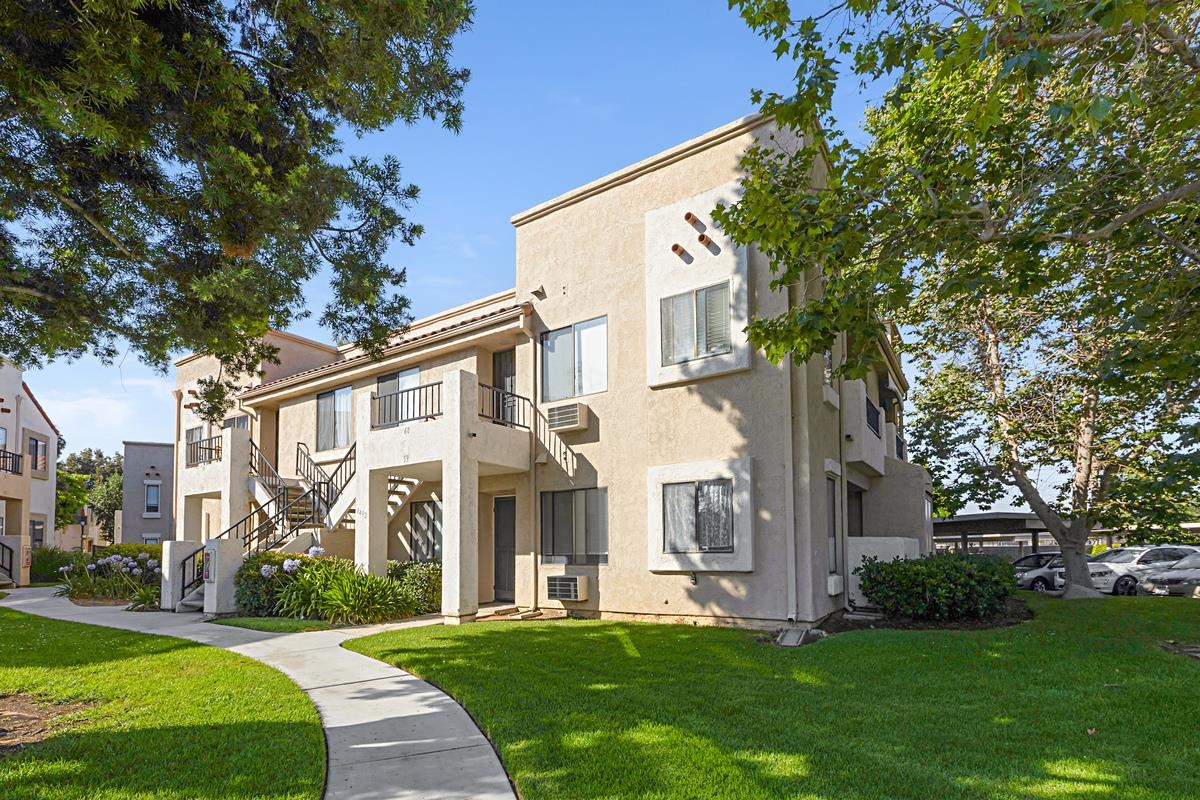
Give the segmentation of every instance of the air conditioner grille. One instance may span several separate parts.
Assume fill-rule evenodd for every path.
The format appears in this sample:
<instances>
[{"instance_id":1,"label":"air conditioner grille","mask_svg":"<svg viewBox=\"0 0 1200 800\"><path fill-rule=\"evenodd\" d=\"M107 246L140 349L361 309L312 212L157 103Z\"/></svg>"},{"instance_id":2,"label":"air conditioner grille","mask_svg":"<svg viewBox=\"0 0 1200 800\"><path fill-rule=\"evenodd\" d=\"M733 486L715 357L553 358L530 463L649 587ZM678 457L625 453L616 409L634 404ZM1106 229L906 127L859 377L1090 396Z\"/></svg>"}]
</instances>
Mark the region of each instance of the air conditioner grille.
<instances>
[{"instance_id":1,"label":"air conditioner grille","mask_svg":"<svg viewBox=\"0 0 1200 800\"><path fill-rule=\"evenodd\" d=\"M563 428L574 427L579 425L579 404L569 404L549 409L547 415L549 426L551 430Z\"/></svg>"},{"instance_id":2,"label":"air conditioner grille","mask_svg":"<svg viewBox=\"0 0 1200 800\"><path fill-rule=\"evenodd\" d=\"M576 576L547 576L547 594L549 599L564 601L579 601L579 583Z\"/></svg>"}]
</instances>

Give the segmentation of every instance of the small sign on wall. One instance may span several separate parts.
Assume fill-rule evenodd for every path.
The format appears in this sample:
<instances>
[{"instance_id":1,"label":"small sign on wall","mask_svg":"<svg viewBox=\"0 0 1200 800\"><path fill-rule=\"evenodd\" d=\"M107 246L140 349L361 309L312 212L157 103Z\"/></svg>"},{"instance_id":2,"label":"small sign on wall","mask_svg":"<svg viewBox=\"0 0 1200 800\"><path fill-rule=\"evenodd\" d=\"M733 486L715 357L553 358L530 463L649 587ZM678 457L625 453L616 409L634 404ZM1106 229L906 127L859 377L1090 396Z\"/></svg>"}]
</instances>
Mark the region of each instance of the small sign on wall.
<instances>
[{"instance_id":1,"label":"small sign on wall","mask_svg":"<svg viewBox=\"0 0 1200 800\"><path fill-rule=\"evenodd\" d=\"M22 545L22 556L23 566L28 569L31 565L31 545Z\"/></svg>"},{"instance_id":2,"label":"small sign on wall","mask_svg":"<svg viewBox=\"0 0 1200 800\"><path fill-rule=\"evenodd\" d=\"M217 549L205 550L202 565L203 582L207 583L214 583L216 580L216 569Z\"/></svg>"}]
</instances>

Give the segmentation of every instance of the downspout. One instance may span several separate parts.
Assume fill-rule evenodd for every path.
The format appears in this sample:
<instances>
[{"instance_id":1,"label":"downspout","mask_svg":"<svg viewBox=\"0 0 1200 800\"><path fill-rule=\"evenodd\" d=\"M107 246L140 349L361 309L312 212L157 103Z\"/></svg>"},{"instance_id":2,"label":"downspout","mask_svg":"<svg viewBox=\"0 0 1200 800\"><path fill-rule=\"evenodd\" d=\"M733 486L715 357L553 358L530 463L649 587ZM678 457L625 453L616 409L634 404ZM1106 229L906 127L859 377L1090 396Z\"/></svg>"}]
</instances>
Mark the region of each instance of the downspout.
<instances>
[{"instance_id":1,"label":"downspout","mask_svg":"<svg viewBox=\"0 0 1200 800\"><path fill-rule=\"evenodd\" d=\"M795 452L794 441L798 426L803 441L807 443L807 416L804 402L797 409L793 376L796 367L792 359L788 357L786 368L781 370L788 399L787 409L789 435L784 438L785 457L784 461L785 497L785 519L789 521L785 539L785 557L787 569L787 603L786 610L788 622L795 623L799 617L798 596L797 534L799 521L796 514ZM807 457L800 468L802 472L807 469ZM799 376L802 382L805 376L802 369Z\"/></svg>"}]
</instances>

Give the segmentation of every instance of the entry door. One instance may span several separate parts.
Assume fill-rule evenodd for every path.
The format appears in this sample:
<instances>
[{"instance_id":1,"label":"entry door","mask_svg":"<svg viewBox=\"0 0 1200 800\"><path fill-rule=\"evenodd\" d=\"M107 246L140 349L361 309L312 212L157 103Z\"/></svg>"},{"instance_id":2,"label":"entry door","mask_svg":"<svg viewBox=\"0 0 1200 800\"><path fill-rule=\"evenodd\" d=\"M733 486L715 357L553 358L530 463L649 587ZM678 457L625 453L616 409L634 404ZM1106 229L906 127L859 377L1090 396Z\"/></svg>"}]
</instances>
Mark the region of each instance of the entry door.
<instances>
[{"instance_id":1,"label":"entry door","mask_svg":"<svg viewBox=\"0 0 1200 800\"><path fill-rule=\"evenodd\" d=\"M515 349L511 349L493 353L493 360L492 385L505 393L499 400L500 408L496 409L496 418L505 422L513 422L515 418L516 390L516 378Z\"/></svg>"},{"instance_id":2,"label":"entry door","mask_svg":"<svg viewBox=\"0 0 1200 800\"><path fill-rule=\"evenodd\" d=\"M513 601L515 597L515 571L516 565L515 516L516 508L515 497L497 497L494 501L494 594L497 601Z\"/></svg>"}]
</instances>

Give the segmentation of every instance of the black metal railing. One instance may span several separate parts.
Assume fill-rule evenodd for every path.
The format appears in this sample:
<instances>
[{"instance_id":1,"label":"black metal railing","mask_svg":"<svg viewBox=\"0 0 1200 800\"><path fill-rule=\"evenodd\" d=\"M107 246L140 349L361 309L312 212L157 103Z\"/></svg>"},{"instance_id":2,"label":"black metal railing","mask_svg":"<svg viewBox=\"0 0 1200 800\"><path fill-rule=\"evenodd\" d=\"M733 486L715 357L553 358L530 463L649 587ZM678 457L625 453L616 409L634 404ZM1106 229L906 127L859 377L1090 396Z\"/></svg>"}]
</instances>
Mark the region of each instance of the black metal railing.
<instances>
[{"instance_id":1,"label":"black metal railing","mask_svg":"<svg viewBox=\"0 0 1200 800\"><path fill-rule=\"evenodd\" d=\"M321 482L328 482L331 478L320 465L313 458L305 442L298 442L296 452L296 468L297 474L311 485Z\"/></svg>"},{"instance_id":2,"label":"black metal railing","mask_svg":"<svg viewBox=\"0 0 1200 800\"><path fill-rule=\"evenodd\" d=\"M531 400L486 384L479 384L480 412L481 417L512 427L530 429L532 416L532 405Z\"/></svg>"},{"instance_id":3,"label":"black metal railing","mask_svg":"<svg viewBox=\"0 0 1200 800\"><path fill-rule=\"evenodd\" d=\"M252 440L250 444L251 449L250 468L251 474L258 477L269 489L276 493L286 488L286 482L278 473L267 457Z\"/></svg>"},{"instance_id":4,"label":"black metal railing","mask_svg":"<svg viewBox=\"0 0 1200 800\"><path fill-rule=\"evenodd\" d=\"M267 517L247 535L244 541L244 550L247 555L272 548L293 538L301 528L315 526L321 523L327 512L323 504L323 497L329 490L326 484L318 482L308 491L281 504L279 508Z\"/></svg>"},{"instance_id":5,"label":"black metal railing","mask_svg":"<svg viewBox=\"0 0 1200 800\"><path fill-rule=\"evenodd\" d=\"M901 434L897 433L895 439L896 458L900 460L906 460L906 444L905 440Z\"/></svg>"},{"instance_id":6,"label":"black metal railing","mask_svg":"<svg viewBox=\"0 0 1200 800\"><path fill-rule=\"evenodd\" d=\"M390 427L406 422L436 418L442 415L442 382L439 381L383 395L371 394L372 429Z\"/></svg>"},{"instance_id":7,"label":"black metal railing","mask_svg":"<svg viewBox=\"0 0 1200 800\"><path fill-rule=\"evenodd\" d=\"M8 580L15 582L14 571L14 552L12 548L6 544L0 542L0 570Z\"/></svg>"},{"instance_id":8,"label":"black metal railing","mask_svg":"<svg viewBox=\"0 0 1200 800\"><path fill-rule=\"evenodd\" d=\"M187 443L185 454L188 467L220 461L222 453L222 439L220 435Z\"/></svg>"},{"instance_id":9,"label":"black metal railing","mask_svg":"<svg viewBox=\"0 0 1200 800\"><path fill-rule=\"evenodd\" d=\"M203 557L204 549L200 548L185 558L180 565L181 587L179 601L183 600L191 592L203 582Z\"/></svg>"},{"instance_id":10,"label":"black metal railing","mask_svg":"<svg viewBox=\"0 0 1200 800\"><path fill-rule=\"evenodd\" d=\"M333 507L356 473L356 443L353 443L342 459L329 475L328 479L323 482L325 489L323 500L327 509Z\"/></svg>"},{"instance_id":11,"label":"black metal railing","mask_svg":"<svg viewBox=\"0 0 1200 800\"><path fill-rule=\"evenodd\" d=\"M0 449L0 472L9 473L16 475L21 474L22 464L22 454Z\"/></svg>"},{"instance_id":12,"label":"black metal railing","mask_svg":"<svg viewBox=\"0 0 1200 800\"><path fill-rule=\"evenodd\" d=\"M228 537L241 540L245 542L252 538L265 519L270 518L287 502L287 492L285 488L277 491L273 497L265 504L253 510L223 531L218 538Z\"/></svg>"},{"instance_id":13,"label":"black metal railing","mask_svg":"<svg viewBox=\"0 0 1200 800\"><path fill-rule=\"evenodd\" d=\"M867 425L876 436L881 438L880 418L881 414L880 410L868 396L865 400L866 421Z\"/></svg>"}]
</instances>

